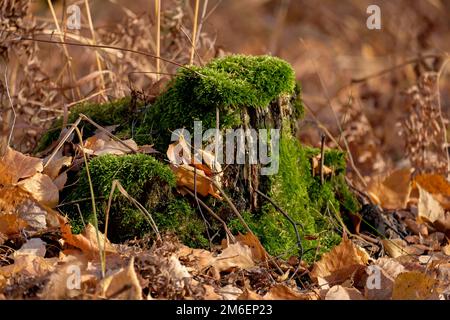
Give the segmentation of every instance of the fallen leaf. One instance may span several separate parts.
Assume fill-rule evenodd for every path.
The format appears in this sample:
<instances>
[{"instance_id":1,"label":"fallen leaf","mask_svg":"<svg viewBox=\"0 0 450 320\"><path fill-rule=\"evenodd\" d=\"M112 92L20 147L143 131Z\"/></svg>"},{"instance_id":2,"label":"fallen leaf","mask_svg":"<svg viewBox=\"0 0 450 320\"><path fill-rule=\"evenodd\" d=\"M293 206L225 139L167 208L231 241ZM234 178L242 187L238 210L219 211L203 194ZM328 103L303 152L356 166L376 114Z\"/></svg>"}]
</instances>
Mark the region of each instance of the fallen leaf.
<instances>
[{"instance_id":1,"label":"fallen leaf","mask_svg":"<svg viewBox=\"0 0 450 320\"><path fill-rule=\"evenodd\" d=\"M252 252L249 247L238 242L234 244L229 245L226 249L224 249L220 255L218 255L212 265L218 272L227 271L234 268L248 269L254 266L255 264L252 258Z\"/></svg>"},{"instance_id":2,"label":"fallen leaf","mask_svg":"<svg viewBox=\"0 0 450 320\"><path fill-rule=\"evenodd\" d=\"M50 162L46 163L46 165L43 171L43 173L50 177L54 181L59 175L62 168L71 166L72 161L72 157L62 155L62 151L60 151Z\"/></svg>"},{"instance_id":3,"label":"fallen leaf","mask_svg":"<svg viewBox=\"0 0 450 320\"><path fill-rule=\"evenodd\" d=\"M253 291L248 289L244 289L243 293L236 299L239 300L264 300L262 296Z\"/></svg>"},{"instance_id":4,"label":"fallen leaf","mask_svg":"<svg viewBox=\"0 0 450 320\"><path fill-rule=\"evenodd\" d=\"M406 272L401 274L395 279L392 297L393 300L425 300L433 298L434 294L433 289L436 283L436 281L423 273L414 271L412 272Z\"/></svg>"},{"instance_id":5,"label":"fallen leaf","mask_svg":"<svg viewBox=\"0 0 450 320\"><path fill-rule=\"evenodd\" d=\"M237 300L240 295L241 297L242 291L242 290L230 284L227 285L219 289L217 293L223 297L223 300Z\"/></svg>"},{"instance_id":6,"label":"fallen leaf","mask_svg":"<svg viewBox=\"0 0 450 320\"><path fill-rule=\"evenodd\" d=\"M0 214L0 233L3 234L8 237L19 234L26 226L28 226L27 222L16 215L14 214Z\"/></svg>"},{"instance_id":7,"label":"fallen leaf","mask_svg":"<svg viewBox=\"0 0 450 320\"><path fill-rule=\"evenodd\" d=\"M315 263L311 272L311 277L316 278L320 277L332 284L341 283L344 281L357 271L360 267L364 267L368 262L368 254L361 248L360 248L352 243L345 234L340 244L332 249L330 252L324 254L320 261Z\"/></svg>"},{"instance_id":8,"label":"fallen leaf","mask_svg":"<svg viewBox=\"0 0 450 320\"><path fill-rule=\"evenodd\" d=\"M195 185L197 193L203 196L211 195L218 199L222 199L220 195L210 180L202 170L196 170L196 173L193 167L188 165L177 166L172 164L170 167L175 174L177 179L177 186L181 187L185 186L192 191L195 191Z\"/></svg>"},{"instance_id":9,"label":"fallen leaf","mask_svg":"<svg viewBox=\"0 0 450 320\"><path fill-rule=\"evenodd\" d=\"M405 241L401 239L383 239L381 240L383 244L383 245L389 256L393 258L397 258L401 256L409 254L408 250L407 249L407 245Z\"/></svg>"},{"instance_id":10,"label":"fallen leaf","mask_svg":"<svg viewBox=\"0 0 450 320\"><path fill-rule=\"evenodd\" d=\"M390 277L394 279L400 274L406 271L405 267L397 261L393 259L385 257L384 257L375 261L375 265L383 269Z\"/></svg>"},{"instance_id":11,"label":"fallen leaf","mask_svg":"<svg viewBox=\"0 0 450 320\"><path fill-rule=\"evenodd\" d=\"M19 187L28 192L40 203L50 207L54 207L58 204L59 200L59 191L50 178L46 174L37 173L31 177L21 181L18 184Z\"/></svg>"},{"instance_id":12,"label":"fallen leaf","mask_svg":"<svg viewBox=\"0 0 450 320\"><path fill-rule=\"evenodd\" d=\"M430 222L436 229L445 233L450 233L450 214L444 210L444 209L440 204L434 197L434 196L425 190L418 184L417 186L419 191L418 215L419 221Z\"/></svg>"},{"instance_id":13,"label":"fallen leaf","mask_svg":"<svg viewBox=\"0 0 450 320\"><path fill-rule=\"evenodd\" d=\"M211 179L214 179L220 186L220 175L213 175L217 168L221 170L221 166L215 159L213 155L203 150L199 150L198 153L202 155L206 163L205 165L201 163L196 163L191 155L191 150L183 136L181 135L177 141L169 145L166 153L168 158L171 163L170 167L175 174L177 179L177 186L181 187L185 187L203 196L211 195L218 199L222 199L219 193Z\"/></svg>"},{"instance_id":14,"label":"fallen leaf","mask_svg":"<svg viewBox=\"0 0 450 320\"><path fill-rule=\"evenodd\" d=\"M236 236L236 240L240 243L247 246L251 249L253 261L258 262L265 262L267 261L269 256L257 237L253 234L252 233L248 233L244 235L242 234L238 234L240 235Z\"/></svg>"},{"instance_id":15,"label":"fallen leaf","mask_svg":"<svg viewBox=\"0 0 450 320\"><path fill-rule=\"evenodd\" d=\"M27 241L27 242L22 245L20 249L14 252L13 256L15 259L20 256L23 255L32 255L42 257L44 257L46 252L46 244L42 239L38 238L33 238L28 240Z\"/></svg>"},{"instance_id":16,"label":"fallen leaf","mask_svg":"<svg viewBox=\"0 0 450 320\"><path fill-rule=\"evenodd\" d=\"M311 158L312 162L312 166L313 176L320 175L320 163L321 155L319 154ZM323 165L322 169L323 171L324 176L327 176L332 174L333 172L333 170L327 166Z\"/></svg>"},{"instance_id":17,"label":"fallen leaf","mask_svg":"<svg viewBox=\"0 0 450 320\"><path fill-rule=\"evenodd\" d=\"M450 256L450 243L448 244L447 245L442 247L442 252L448 256Z\"/></svg>"},{"instance_id":18,"label":"fallen leaf","mask_svg":"<svg viewBox=\"0 0 450 320\"><path fill-rule=\"evenodd\" d=\"M50 276L49 280L42 291L39 295L39 298L43 300L58 300L74 298L78 296L81 293L82 285L86 281L86 277L83 273L86 269L87 261L84 256L79 255L77 256L71 255L69 256L63 256L59 261L57 266ZM80 285L77 289L77 279L80 280ZM78 275L80 278L76 279ZM94 278L94 275L90 276ZM71 286L67 285L71 283Z\"/></svg>"},{"instance_id":19,"label":"fallen leaf","mask_svg":"<svg viewBox=\"0 0 450 320\"><path fill-rule=\"evenodd\" d=\"M82 250L88 257L93 258L98 257L99 253L99 248L97 240L97 235L95 227L89 223L81 234L72 234L71 228L66 218L59 216L60 227L62 234L62 238L69 244L73 246ZM99 230L99 236L101 244L101 249L108 253L115 253L116 251L114 248L101 232Z\"/></svg>"},{"instance_id":20,"label":"fallen leaf","mask_svg":"<svg viewBox=\"0 0 450 320\"><path fill-rule=\"evenodd\" d=\"M28 156L25 155L8 147L7 146L6 152L0 159L0 184L4 185L15 184L21 179L30 177L43 170L43 164L41 159Z\"/></svg>"},{"instance_id":21,"label":"fallen leaf","mask_svg":"<svg viewBox=\"0 0 450 320\"><path fill-rule=\"evenodd\" d=\"M426 221L433 223L437 220L444 218L445 212L439 202L435 200L431 194L422 188L418 184L419 195L418 210L418 214L419 218L423 219Z\"/></svg>"},{"instance_id":22,"label":"fallen leaf","mask_svg":"<svg viewBox=\"0 0 450 320\"><path fill-rule=\"evenodd\" d=\"M263 300L317 300L317 295L313 292L309 292L303 293L289 287L283 284L277 284L270 289L270 291L263 296Z\"/></svg>"},{"instance_id":23,"label":"fallen leaf","mask_svg":"<svg viewBox=\"0 0 450 320\"><path fill-rule=\"evenodd\" d=\"M203 270L212 265L212 264L215 259L212 255L212 253L206 250L200 249L189 248L189 247L182 245L176 253L178 258L189 262L184 262L193 266L193 269L198 272Z\"/></svg>"},{"instance_id":24,"label":"fallen leaf","mask_svg":"<svg viewBox=\"0 0 450 320\"><path fill-rule=\"evenodd\" d=\"M365 300L364 296L355 288L349 288L338 285L331 287L326 294L325 299L326 300Z\"/></svg>"},{"instance_id":25,"label":"fallen leaf","mask_svg":"<svg viewBox=\"0 0 450 320\"><path fill-rule=\"evenodd\" d=\"M222 296L218 294L213 286L209 285L204 285L205 292L204 297L205 300L221 300L222 298Z\"/></svg>"},{"instance_id":26,"label":"fallen leaf","mask_svg":"<svg viewBox=\"0 0 450 320\"><path fill-rule=\"evenodd\" d=\"M53 180L54 185L58 188L59 191L63 190L64 187L67 181L68 177L66 172L63 172Z\"/></svg>"},{"instance_id":27,"label":"fallen leaf","mask_svg":"<svg viewBox=\"0 0 450 320\"><path fill-rule=\"evenodd\" d=\"M142 300L142 289L140 284L136 273L134 267L134 257L132 257L127 267L121 269L117 272L110 276L102 280L99 285L99 290L101 295L109 299L132 300Z\"/></svg>"},{"instance_id":28,"label":"fallen leaf","mask_svg":"<svg viewBox=\"0 0 450 320\"><path fill-rule=\"evenodd\" d=\"M419 185L423 189L429 193L433 195L433 196L441 205L445 209L450 209L450 183L446 179L446 178L440 175L436 174L423 174L415 177L414 181L416 186Z\"/></svg>"},{"instance_id":29,"label":"fallen leaf","mask_svg":"<svg viewBox=\"0 0 450 320\"><path fill-rule=\"evenodd\" d=\"M395 171L383 180L379 179L375 179L373 183L368 188L368 193L372 200L384 208L393 209L405 208L411 191L411 169L407 168L408 169L402 169Z\"/></svg>"},{"instance_id":30,"label":"fallen leaf","mask_svg":"<svg viewBox=\"0 0 450 320\"><path fill-rule=\"evenodd\" d=\"M364 289L364 295L366 299L371 300L390 300L392 296L393 287L395 278L390 275L386 270L379 266L374 265L368 272L369 276L366 281Z\"/></svg>"}]
</instances>

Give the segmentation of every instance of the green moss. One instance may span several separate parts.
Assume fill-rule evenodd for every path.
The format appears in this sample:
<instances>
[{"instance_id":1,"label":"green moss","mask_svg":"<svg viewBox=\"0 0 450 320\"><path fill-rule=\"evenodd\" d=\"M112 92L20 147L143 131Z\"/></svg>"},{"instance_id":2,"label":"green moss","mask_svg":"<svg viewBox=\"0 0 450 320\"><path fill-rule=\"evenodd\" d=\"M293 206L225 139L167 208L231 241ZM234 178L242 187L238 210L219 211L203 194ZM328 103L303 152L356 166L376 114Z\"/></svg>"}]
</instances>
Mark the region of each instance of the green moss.
<instances>
[{"instance_id":1,"label":"green moss","mask_svg":"<svg viewBox=\"0 0 450 320\"><path fill-rule=\"evenodd\" d=\"M301 146L297 140L289 136L281 139L280 148L280 163L279 172L271 178L271 191L269 195L277 204L287 212L294 221L298 222L298 228L303 236L302 244L306 253L304 257L307 261L312 261L316 255L325 252L334 245L338 244L341 238L336 227L340 225L336 216L345 210L356 213L359 209L359 205L345 183L344 177L345 167L345 154L335 150L326 150L324 160L326 165L334 169L334 174L326 179L323 186L320 182L320 177L312 175L311 164L311 158L320 153L319 149ZM298 252L297 241L294 228L291 223L278 212L270 203L266 203L260 213L246 216L252 229L260 238L266 249L273 255L289 256ZM231 225L234 231L244 232L243 228L237 219L233 219ZM304 236L308 236L317 240L305 240Z\"/></svg>"},{"instance_id":2,"label":"green moss","mask_svg":"<svg viewBox=\"0 0 450 320\"><path fill-rule=\"evenodd\" d=\"M105 215L108 199L111 189L113 180L118 180L129 194L146 208L152 216L161 231L176 231L182 240L199 245L204 245L206 240L203 234L205 229L203 223L184 199L176 199L172 192L176 182L175 178L170 168L150 156L141 154L120 156L106 155L92 159L89 165L89 169L94 188L100 229L104 229ZM136 237L140 237L147 233L151 232L151 228L145 216L118 191L115 191L113 198L108 229L109 238L114 241L121 241ZM70 191L66 200L70 202L83 201L79 203L84 222L93 222L94 218L90 201L84 201L90 198L90 191L85 168L80 173L75 189ZM75 232L82 230L83 222L76 207L72 204L62 207L69 215Z\"/></svg>"},{"instance_id":3,"label":"green moss","mask_svg":"<svg viewBox=\"0 0 450 320\"><path fill-rule=\"evenodd\" d=\"M220 109L220 125L222 129L238 127L241 123L241 107L265 108L274 100L284 94L292 94L300 88L296 87L294 71L288 63L278 58L267 56L256 56L232 55L224 58L214 60L203 67L190 66L189 69L180 68L177 75L169 85L167 91L158 98L154 105L148 108L136 137L139 143L154 143L158 146L166 146L169 141L171 131L180 128L186 128L192 130L194 120L201 120L204 128L214 128L216 124L216 108ZM303 112L302 105L297 101L297 108L299 115ZM149 138L148 133L153 131L156 127L159 133Z\"/></svg>"}]
</instances>

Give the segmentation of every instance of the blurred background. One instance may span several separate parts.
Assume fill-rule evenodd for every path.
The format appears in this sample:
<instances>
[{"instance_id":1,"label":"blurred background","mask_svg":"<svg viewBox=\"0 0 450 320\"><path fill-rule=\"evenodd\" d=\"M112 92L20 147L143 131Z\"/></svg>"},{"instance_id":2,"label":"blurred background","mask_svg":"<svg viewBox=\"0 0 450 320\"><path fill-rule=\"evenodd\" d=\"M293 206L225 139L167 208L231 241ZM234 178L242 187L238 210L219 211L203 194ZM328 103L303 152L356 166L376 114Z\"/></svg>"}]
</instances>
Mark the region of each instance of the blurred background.
<instances>
[{"instance_id":1,"label":"blurred background","mask_svg":"<svg viewBox=\"0 0 450 320\"><path fill-rule=\"evenodd\" d=\"M151 97L157 94L165 82L176 72L177 65L191 62L191 48L195 42L194 64L201 65L213 58L232 53L277 55L292 64L301 83L306 111L305 118L299 123L298 138L305 144L320 146L321 134L325 134L328 147L339 147L349 152L349 175L358 184L369 183L373 176L385 174L393 169L411 166L430 171L446 172L448 163L447 140L447 120L450 107L450 73L446 64L450 50L450 0L413 0L381 1L349 0L342 1L318 0L183 0L82 0L74 1L0 0L0 11L0 80L2 140L9 138L9 128L14 125L11 141L13 147L26 153L33 150L39 137L55 118L65 114L79 101L101 102L136 93ZM379 5L381 16L381 29L370 30L366 24L369 5ZM65 45L59 42L108 45L141 52L132 52L103 47L99 48ZM74 10L67 10L72 4L79 8L80 29L69 29ZM149 55L157 55L167 59L158 63ZM55 43L26 40L31 37Z\"/></svg>"}]
</instances>

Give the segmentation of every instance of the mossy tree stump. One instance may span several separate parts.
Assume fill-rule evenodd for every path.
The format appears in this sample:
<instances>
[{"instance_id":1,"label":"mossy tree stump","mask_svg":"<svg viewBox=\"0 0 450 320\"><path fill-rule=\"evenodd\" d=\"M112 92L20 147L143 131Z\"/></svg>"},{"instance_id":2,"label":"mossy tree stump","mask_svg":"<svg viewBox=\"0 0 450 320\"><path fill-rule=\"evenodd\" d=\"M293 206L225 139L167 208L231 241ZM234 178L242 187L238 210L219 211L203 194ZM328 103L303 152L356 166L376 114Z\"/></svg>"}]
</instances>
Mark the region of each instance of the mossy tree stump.
<instances>
[{"instance_id":1,"label":"mossy tree stump","mask_svg":"<svg viewBox=\"0 0 450 320\"><path fill-rule=\"evenodd\" d=\"M235 55L212 61L204 67L192 66L180 69L163 94L151 105L147 105L138 110L126 100L104 106L85 105L76 108L71 115L72 120L81 112L89 116L102 125L121 124L116 134L122 137L132 137L140 144L152 143L163 153L170 143L171 134L174 130L184 128L190 131L194 129L194 121L202 121L203 128L215 128L218 119L221 132L230 129L280 129L278 173L271 175L260 175L261 164L231 164L224 170L223 181L224 187L253 230L260 238L271 254L295 254L297 240L292 226L269 202L257 195L256 190L268 195L296 221L304 226L304 234L317 240L304 240L303 245L306 250L314 248L320 244L322 252L339 241L334 217L344 211L357 212L358 204L345 183L345 154L332 149L325 152L324 164L334 171L322 184L319 177L314 175L311 166L311 159L319 154L320 150L304 146L297 141L295 132L296 124L303 114L299 87L295 81L295 75L290 65L281 59L268 56L250 56ZM235 231L246 231L226 204L210 199L204 200L224 218ZM161 213L155 220L167 226L170 217L164 217L164 211L174 207L171 201L160 200L167 205L156 206L147 203L148 197L140 197L151 211ZM128 114L122 118L112 120L110 115L106 120L98 116L98 110L111 115L106 108L112 108L115 114ZM111 158L101 157L94 160L106 164L111 163ZM101 180L105 192L112 181ZM113 214L120 218L123 213L118 206ZM134 180L143 180L134 176L127 182L130 189ZM127 190L133 196L139 196L139 190ZM77 190L83 190L86 182L80 181ZM105 166L98 172L99 176L110 169ZM166 169L151 171L157 176ZM204 229L204 225L195 220L196 226ZM168 187L173 189L173 184L163 179ZM184 207L175 210L193 212ZM180 220L180 214L171 217ZM174 196L177 201L187 201ZM154 188L161 187L156 183ZM201 238L198 234L192 237ZM311 251L310 257L316 253Z\"/></svg>"}]
</instances>

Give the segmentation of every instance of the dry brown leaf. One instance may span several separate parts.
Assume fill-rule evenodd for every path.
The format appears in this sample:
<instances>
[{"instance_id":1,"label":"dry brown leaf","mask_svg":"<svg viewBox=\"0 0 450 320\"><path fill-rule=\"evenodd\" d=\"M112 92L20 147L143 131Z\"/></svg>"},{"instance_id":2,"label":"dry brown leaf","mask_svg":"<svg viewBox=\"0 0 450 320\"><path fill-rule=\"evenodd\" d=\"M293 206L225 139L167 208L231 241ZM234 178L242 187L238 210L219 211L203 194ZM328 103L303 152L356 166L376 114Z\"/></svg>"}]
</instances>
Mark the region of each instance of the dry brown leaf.
<instances>
[{"instance_id":1,"label":"dry brown leaf","mask_svg":"<svg viewBox=\"0 0 450 320\"><path fill-rule=\"evenodd\" d=\"M393 277L386 271L382 267L378 266L379 267L376 271L368 272L374 278L368 278L366 282L364 293L365 293L365 298L369 300L390 300L392 296L392 292L395 278ZM390 268L393 266L385 266ZM390 259L388 260L395 261ZM404 267L400 265L402 268Z\"/></svg>"},{"instance_id":2,"label":"dry brown leaf","mask_svg":"<svg viewBox=\"0 0 450 320\"><path fill-rule=\"evenodd\" d=\"M417 186L419 192L418 215L419 221L430 222L436 229L445 233L450 233L450 214L444 210L444 209L440 204L434 197L433 195L422 188L418 183Z\"/></svg>"},{"instance_id":3,"label":"dry brown leaf","mask_svg":"<svg viewBox=\"0 0 450 320\"><path fill-rule=\"evenodd\" d=\"M37 202L29 193L17 186L0 188L0 217L0 232L11 235L16 234L21 230L25 228L28 231L42 231L59 226L59 222L56 218L57 213L50 208Z\"/></svg>"},{"instance_id":4,"label":"dry brown leaf","mask_svg":"<svg viewBox=\"0 0 450 320\"><path fill-rule=\"evenodd\" d=\"M248 289L244 289L243 293L236 299L239 300L263 300L263 297L258 294L257 293L253 291Z\"/></svg>"},{"instance_id":5,"label":"dry brown leaf","mask_svg":"<svg viewBox=\"0 0 450 320\"><path fill-rule=\"evenodd\" d=\"M63 172L53 180L54 185L58 188L59 191L63 190L64 187L67 181L68 177L66 172Z\"/></svg>"},{"instance_id":6,"label":"dry brown leaf","mask_svg":"<svg viewBox=\"0 0 450 320\"><path fill-rule=\"evenodd\" d=\"M375 265L383 269L387 274L389 276L393 279L394 279L400 274L406 271L405 267L397 261L393 259L385 257L384 257L375 261Z\"/></svg>"},{"instance_id":7,"label":"dry brown leaf","mask_svg":"<svg viewBox=\"0 0 450 320\"><path fill-rule=\"evenodd\" d=\"M21 275L34 277L41 276L54 269L54 266L57 264L58 260L57 258L45 259L41 257L33 255L20 255L14 260L14 264L9 265L0 267L0 277L4 277L8 278L16 274L21 273Z\"/></svg>"},{"instance_id":8,"label":"dry brown leaf","mask_svg":"<svg viewBox=\"0 0 450 320\"><path fill-rule=\"evenodd\" d=\"M20 233L24 228L28 226L27 222L16 215L14 214L0 214L0 233L3 234L8 237L20 234Z\"/></svg>"},{"instance_id":9,"label":"dry brown leaf","mask_svg":"<svg viewBox=\"0 0 450 320\"><path fill-rule=\"evenodd\" d=\"M202 170L196 170L196 175L192 166L186 165L179 166L171 165L170 167L175 174L177 179L177 186L181 187L184 186L191 190L191 191L195 191L195 183L196 181L197 193L203 196L211 195L218 199L222 199L219 193L216 189L213 184Z\"/></svg>"},{"instance_id":10,"label":"dry brown leaf","mask_svg":"<svg viewBox=\"0 0 450 320\"><path fill-rule=\"evenodd\" d=\"M409 254L410 252L407 247L407 245L405 241L401 239L383 239L381 240L383 244L383 245L389 256L393 258L397 258L401 256Z\"/></svg>"},{"instance_id":11,"label":"dry brown leaf","mask_svg":"<svg viewBox=\"0 0 450 320\"><path fill-rule=\"evenodd\" d=\"M368 189L368 193L372 200L381 206L388 209L394 209L405 208L411 191L411 169L407 168L408 169L402 169L395 171L382 181L379 179L375 179Z\"/></svg>"},{"instance_id":12,"label":"dry brown leaf","mask_svg":"<svg viewBox=\"0 0 450 320\"><path fill-rule=\"evenodd\" d=\"M358 269L365 266L368 262L368 254L361 248L353 244L344 233L344 236L340 244L332 249L330 252L324 254L320 261L316 262L311 272L311 276L316 279L319 277L323 278L328 282L332 284L342 283L353 274L358 271Z\"/></svg>"},{"instance_id":13,"label":"dry brown leaf","mask_svg":"<svg viewBox=\"0 0 450 320\"><path fill-rule=\"evenodd\" d=\"M179 140L169 145L166 154L170 162L175 165L188 165L192 163L192 161L191 150L183 136L181 135L179 138Z\"/></svg>"},{"instance_id":14,"label":"dry brown leaf","mask_svg":"<svg viewBox=\"0 0 450 320\"><path fill-rule=\"evenodd\" d=\"M0 159L0 184L5 185L15 184L21 179L30 177L43 170L43 164L41 159L28 156L24 155L23 154L8 147L7 146L6 153Z\"/></svg>"},{"instance_id":15,"label":"dry brown leaf","mask_svg":"<svg viewBox=\"0 0 450 320\"><path fill-rule=\"evenodd\" d=\"M448 244L447 245L442 247L442 252L448 256L450 256L450 243Z\"/></svg>"},{"instance_id":16,"label":"dry brown leaf","mask_svg":"<svg viewBox=\"0 0 450 320\"><path fill-rule=\"evenodd\" d=\"M97 136L92 136L85 141L84 148L84 153L90 154L98 156L106 154L122 155L127 154L133 152L130 150L138 150L138 147L136 143L133 139L123 140L121 143L108 137L101 138Z\"/></svg>"},{"instance_id":17,"label":"dry brown leaf","mask_svg":"<svg viewBox=\"0 0 450 320\"><path fill-rule=\"evenodd\" d=\"M54 180L59 176L60 172L63 167L68 167L71 165L72 161L72 157L62 155L62 152L60 152L48 163L46 163L46 167L44 168L43 173L47 175L53 180Z\"/></svg>"},{"instance_id":18,"label":"dry brown leaf","mask_svg":"<svg viewBox=\"0 0 450 320\"><path fill-rule=\"evenodd\" d=\"M58 216L63 239L69 244L73 246L82 250L89 258L93 258L98 257L99 253L99 248L97 240L96 228L89 223L86 227L83 233L74 235L71 230L70 224L68 223L67 219L61 216ZM101 232L99 232L99 236L101 244L101 249L108 253L115 253L116 251L114 248Z\"/></svg>"},{"instance_id":19,"label":"dry brown leaf","mask_svg":"<svg viewBox=\"0 0 450 320\"><path fill-rule=\"evenodd\" d=\"M216 291L214 287L210 285L204 285L205 292L204 297L203 295L204 300L221 300L222 298L222 296L216 293Z\"/></svg>"},{"instance_id":20,"label":"dry brown leaf","mask_svg":"<svg viewBox=\"0 0 450 320\"><path fill-rule=\"evenodd\" d=\"M439 202L444 209L450 209L450 183L446 179L446 178L440 175L436 174L423 174L415 177L414 181L416 186L418 185L427 192L432 194L435 199Z\"/></svg>"},{"instance_id":21,"label":"dry brown leaf","mask_svg":"<svg viewBox=\"0 0 450 320\"><path fill-rule=\"evenodd\" d=\"M217 293L221 296L222 296L223 300L237 300L242 294L242 290L230 284L227 285L219 289Z\"/></svg>"},{"instance_id":22,"label":"dry brown leaf","mask_svg":"<svg viewBox=\"0 0 450 320\"><path fill-rule=\"evenodd\" d=\"M220 186L220 174L213 177L213 172L221 170L221 166L215 160L213 155L205 151L201 150L199 152L204 158L206 164L196 164L191 154L191 150L183 136L180 136L179 140L169 145L166 154L171 163L170 167L177 177L177 186L182 187L186 187L192 191L197 191L197 193L203 196L211 195L218 199L222 199L218 191L210 179L214 179Z\"/></svg>"},{"instance_id":23,"label":"dry brown leaf","mask_svg":"<svg viewBox=\"0 0 450 320\"><path fill-rule=\"evenodd\" d=\"M269 256L267 252L258 239L254 234L248 233L244 235L242 234L238 234L240 235L236 236L236 240L240 243L247 246L251 249L253 261L257 262L257 263L261 262L265 262L267 261Z\"/></svg>"},{"instance_id":24,"label":"dry brown leaf","mask_svg":"<svg viewBox=\"0 0 450 320\"><path fill-rule=\"evenodd\" d=\"M313 176L319 175L320 173L320 157L321 159L320 153L312 158L312 166ZM323 165L322 169L323 171L324 176L327 176L332 174L333 172L333 170L327 166Z\"/></svg>"},{"instance_id":25,"label":"dry brown leaf","mask_svg":"<svg viewBox=\"0 0 450 320\"><path fill-rule=\"evenodd\" d=\"M349 288L338 285L331 287L328 291L325 296L325 300L365 300L364 296L355 288Z\"/></svg>"},{"instance_id":26,"label":"dry brown leaf","mask_svg":"<svg viewBox=\"0 0 450 320\"><path fill-rule=\"evenodd\" d=\"M255 264L252 258L252 252L249 247L238 242L234 244L229 245L226 249L224 249L220 255L218 255L212 265L218 272L228 271L234 268L248 269L256 265Z\"/></svg>"},{"instance_id":27,"label":"dry brown leaf","mask_svg":"<svg viewBox=\"0 0 450 320\"><path fill-rule=\"evenodd\" d=\"M59 190L52 181L51 178L44 174L37 173L31 177L21 181L18 184L19 187L28 192L40 203L53 208L58 204L59 200Z\"/></svg>"},{"instance_id":28,"label":"dry brown leaf","mask_svg":"<svg viewBox=\"0 0 450 320\"><path fill-rule=\"evenodd\" d=\"M263 300L317 300L317 295L313 292L309 292L303 293L289 287L283 284L278 284L270 289L270 291L263 296Z\"/></svg>"},{"instance_id":29,"label":"dry brown leaf","mask_svg":"<svg viewBox=\"0 0 450 320\"><path fill-rule=\"evenodd\" d=\"M419 185L417 185L419 191L418 214L419 218L432 223L439 219L443 219L445 216L445 212L444 210L437 200L435 200L431 194L425 190Z\"/></svg>"},{"instance_id":30,"label":"dry brown leaf","mask_svg":"<svg viewBox=\"0 0 450 320\"><path fill-rule=\"evenodd\" d=\"M13 255L14 259L22 255L31 255L38 256L43 258L45 256L46 250L46 244L42 239L38 238L33 238L28 240L27 241L27 242L23 244L19 250L15 251Z\"/></svg>"},{"instance_id":31,"label":"dry brown leaf","mask_svg":"<svg viewBox=\"0 0 450 320\"><path fill-rule=\"evenodd\" d=\"M434 298L434 294L433 289L437 281L420 272L412 271L414 272L406 272L399 275L395 280L392 297L393 300L423 300L430 299Z\"/></svg>"},{"instance_id":32,"label":"dry brown leaf","mask_svg":"<svg viewBox=\"0 0 450 320\"><path fill-rule=\"evenodd\" d=\"M77 297L80 293L79 289L69 287L67 283L75 284L74 281L76 281L75 272L80 272L80 289L82 288L82 283L86 282L86 275L83 274L87 265L87 261L84 256L80 255L76 256L71 255L69 256L63 256L59 261L57 266L50 276L49 280L42 291L39 295L39 298L45 300L59 300ZM90 276L94 278L94 275Z\"/></svg>"},{"instance_id":33,"label":"dry brown leaf","mask_svg":"<svg viewBox=\"0 0 450 320\"><path fill-rule=\"evenodd\" d=\"M142 300L142 289L140 284L136 273L134 267L134 257L132 257L127 267L121 269L114 274L102 280L99 285L99 289L100 295L105 297L109 299L132 300Z\"/></svg>"},{"instance_id":34,"label":"dry brown leaf","mask_svg":"<svg viewBox=\"0 0 450 320\"><path fill-rule=\"evenodd\" d=\"M185 261L187 260L189 265L192 265L194 271L200 272L205 269L213 263L215 259L210 251L205 250L201 249L194 249L183 245L179 249L176 253L177 257Z\"/></svg>"}]
</instances>

